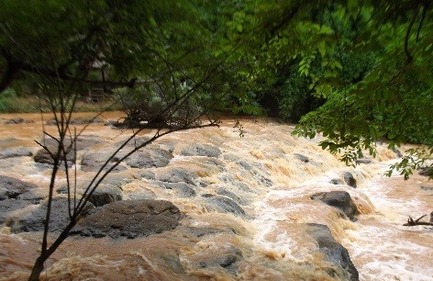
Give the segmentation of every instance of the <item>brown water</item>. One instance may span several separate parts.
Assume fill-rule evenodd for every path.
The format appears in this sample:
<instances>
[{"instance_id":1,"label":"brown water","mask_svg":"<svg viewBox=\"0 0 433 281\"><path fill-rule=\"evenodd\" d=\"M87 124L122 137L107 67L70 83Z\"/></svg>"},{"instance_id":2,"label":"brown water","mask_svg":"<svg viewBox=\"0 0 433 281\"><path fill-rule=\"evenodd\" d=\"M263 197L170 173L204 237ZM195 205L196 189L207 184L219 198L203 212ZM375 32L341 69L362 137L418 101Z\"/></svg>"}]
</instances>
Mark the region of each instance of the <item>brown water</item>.
<instances>
[{"instance_id":1,"label":"brown water","mask_svg":"<svg viewBox=\"0 0 433 281\"><path fill-rule=\"evenodd\" d=\"M389 165L396 161L395 153L379 146L379 157L370 163L353 168L345 166L332 155L317 147L318 139L309 140L290 136L294 127L262 119L241 119L246 135L241 138L233 120L224 120L220 127L173 133L155 142L161 147L174 146L174 157L167 167L149 169L157 174L172 167L182 167L197 174L206 185L195 198L179 198L171 191L158 188L149 181L139 177L138 169L130 169L123 174L136 179L122 187L127 200L149 196L173 202L185 215L177 229L148 237L130 240L125 239L69 237L48 262L42 280L334 280L322 271L326 266L323 256L317 252L315 242L305 234L304 223L320 223L328 225L337 241L347 248L362 280L433 280L433 227L402 227L408 216L418 217L433 211L433 192L422 190L421 185L433 186L426 178L417 175L405 182L399 175L389 178L382 176ZM26 280L38 250L41 233L28 233L12 234L7 226L0 229L0 280ZM14 125L0 124L2 148L24 146L39 149L32 139L41 140L40 115L22 115L25 120L33 120L37 122ZM19 157L0 162L0 173L38 184L43 195L49 174L36 169L31 157ZM353 222L344 218L333 208L309 197L319 191L344 190L350 193L362 214ZM200 194L215 194L220 187L226 187L242 199L242 207L247 214L244 218L211 210ZM223 154L217 159L225 165L223 171L204 157L181 156L179 152L190 143L210 144L219 147ZM91 124L84 134L102 137L107 142L99 148L103 150L126 138L131 132L120 132L102 124ZM241 251L242 257L238 264L236 277L222 267L203 267L199 264L234 252L233 248ZM190 235L186 229L191 226L217 228L222 232L200 237ZM359 186L355 189L343 184L330 184L331 179L341 179L345 171L352 172ZM254 173L243 168L237 163L242 160L254 167ZM118 112L102 115L105 120L117 119ZM298 160L296 153L310 158L308 164ZM80 173L79 179L88 179L91 173ZM13 115L1 115L0 120L17 117ZM248 188L241 188L232 182L244 183ZM23 209L12 214L19 217ZM46 130L53 131L54 126L47 126ZM148 130L143 135L154 133Z\"/></svg>"}]
</instances>

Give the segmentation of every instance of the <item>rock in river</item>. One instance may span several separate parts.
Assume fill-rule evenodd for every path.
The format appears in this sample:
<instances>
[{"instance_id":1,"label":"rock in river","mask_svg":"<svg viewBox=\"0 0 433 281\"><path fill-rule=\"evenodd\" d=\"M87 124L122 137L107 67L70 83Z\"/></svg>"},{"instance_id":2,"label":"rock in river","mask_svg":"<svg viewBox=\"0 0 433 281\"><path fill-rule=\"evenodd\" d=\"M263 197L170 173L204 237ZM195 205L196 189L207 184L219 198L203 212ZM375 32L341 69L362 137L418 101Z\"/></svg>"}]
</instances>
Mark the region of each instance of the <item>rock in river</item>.
<instances>
[{"instance_id":1,"label":"rock in river","mask_svg":"<svg viewBox=\"0 0 433 281\"><path fill-rule=\"evenodd\" d=\"M353 264L348 253L347 249L337 242L332 235L328 226L320 224L310 223L307 226L307 233L317 242L320 253L321 252L324 254L327 261L335 266L327 269L328 274L333 277L339 277L338 280L359 281L359 274L356 268Z\"/></svg>"},{"instance_id":2,"label":"rock in river","mask_svg":"<svg viewBox=\"0 0 433 281\"><path fill-rule=\"evenodd\" d=\"M354 220L355 216L359 214L359 212L349 193L345 191L332 191L330 192L320 192L312 195L310 198L314 200L320 200L328 205L332 206L342 211L346 216L352 220Z\"/></svg>"},{"instance_id":3,"label":"rock in river","mask_svg":"<svg viewBox=\"0 0 433 281\"><path fill-rule=\"evenodd\" d=\"M131 239L141 236L146 236L173 229L177 226L182 215L178 208L168 201L160 200L142 199L144 200L133 200L117 201L94 209L90 211L89 215L82 219L72 232L84 236L103 237L108 236L112 238L126 237Z\"/></svg>"}]
</instances>

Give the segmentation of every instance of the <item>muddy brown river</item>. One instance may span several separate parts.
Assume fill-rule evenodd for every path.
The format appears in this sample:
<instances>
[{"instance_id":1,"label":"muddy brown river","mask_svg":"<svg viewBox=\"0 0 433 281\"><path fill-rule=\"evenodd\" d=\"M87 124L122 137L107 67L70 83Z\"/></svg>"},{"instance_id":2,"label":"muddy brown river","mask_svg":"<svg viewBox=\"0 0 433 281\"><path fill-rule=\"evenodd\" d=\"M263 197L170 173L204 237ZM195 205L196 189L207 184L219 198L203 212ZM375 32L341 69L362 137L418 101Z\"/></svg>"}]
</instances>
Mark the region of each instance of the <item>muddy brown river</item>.
<instances>
[{"instance_id":1,"label":"muddy brown river","mask_svg":"<svg viewBox=\"0 0 433 281\"><path fill-rule=\"evenodd\" d=\"M162 167L136 168L130 167L115 174L128 180L122 186L123 200L146 199L170 200L183 214L178 226L173 230L135 239L103 237L99 238L70 236L45 264L41 280L297 280L341 280L338 274L330 272L330 266L314 239L306 234L305 227L311 223L327 225L336 241L346 248L361 280L433 280L433 227L425 226L403 227L409 215L415 218L433 211L433 183L425 177L416 174L407 181L397 174L389 178L384 175L390 165L398 160L398 155L379 144L377 158L356 167L349 167L318 146L319 138L311 140L292 136L293 126L262 118L239 118L244 134L241 138L235 120L223 119L221 126L173 133L156 141L152 146L170 151L173 155L168 164ZM50 173L48 168L35 162L33 157L40 147L33 141L42 139L41 115L37 114L2 114L0 118L0 150L28 148L32 154L0 159L0 174L38 185L35 193L46 199ZM3 215L7 218L0 229L0 280L26 280L39 250L41 231L25 232L14 232L9 222L29 214L38 204L31 204ZM106 152L132 134L132 131L115 129L106 125L106 121L119 119L121 113L105 113L82 134L100 141L90 149L80 151L77 156L77 182L86 182L95 172L81 170L80 159L89 154ZM336 208L310 198L314 193L344 190L349 193L360 213L351 221ZM194 176L192 182L186 182L192 191L188 194L161 187L162 176L170 169L186 171ZM213 149L214 155L188 154L182 152L192 145L199 145ZM209 199L216 196L226 198L236 209L211 204ZM189 228L213 230L203 235L190 235ZM349 172L356 181L356 188L348 185L344 178ZM156 131L148 130L139 134L140 139L153 135ZM25 120L17 124L8 124L7 120L19 117ZM54 125L44 125L47 131L55 133ZM61 176L58 180L59 187L65 183ZM87 117L91 115L82 113L73 117ZM51 119L47 114L43 121Z\"/></svg>"}]
</instances>

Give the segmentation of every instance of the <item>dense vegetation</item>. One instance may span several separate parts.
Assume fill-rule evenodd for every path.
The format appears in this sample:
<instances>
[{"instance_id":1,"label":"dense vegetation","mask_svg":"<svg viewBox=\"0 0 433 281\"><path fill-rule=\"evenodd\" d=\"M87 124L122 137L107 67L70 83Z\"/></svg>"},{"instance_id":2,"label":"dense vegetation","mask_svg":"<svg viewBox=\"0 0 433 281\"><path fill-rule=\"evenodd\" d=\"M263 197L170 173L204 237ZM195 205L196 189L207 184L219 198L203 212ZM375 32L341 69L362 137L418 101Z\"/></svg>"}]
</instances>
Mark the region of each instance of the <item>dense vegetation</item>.
<instances>
[{"instance_id":1,"label":"dense vegetation","mask_svg":"<svg viewBox=\"0 0 433 281\"><path fill-rule=\"evenodd\" d=\"M426 144L431 148L433 141L433 116L430 112L432 101L432 14L430 1L423 0L409 1L358 1L352 0L318 1L234 1L138 1L36 1L2 0L0 16L0 57L1 71L0 90L7 90L0 99L0 107L6 107L9 98L25 93L45 97L53 84L61 82L63 87L83 98L91 91L98 89L124 104L130 122L136 125L144 121L184 122L199 113L230 112L248 114L267 114L287 120L299 121L297 133L311 137L320 131L327 139L321 146L335 152L343 152L343 158L348 162L361 155L364 148L374 152L375 141L385 139L393 146L405 142ZM184 98L177 113L163 111L165 107Z\"/></svg>"},{"instance_id":2,"label":"dense vegetation","mask_svg":"<svg viewBox=\"0 0 433 281\"><path fill-rule=\"evenodd\" d=\"M298 123L296 134L313 137L320 132L325 138L322 147L342 156L350 164L366 150L373 154L377 140L386 140L391 147L407 142L425 145L410 151L395 168L407 176L417 167L430 164L433 151L433 116L431 112L433 83L433 35L432 6L429 0L374 1L363 0L305 1L233 0L229 1L207 0L154 0L149 1L91 0L66 1L62 0L2 0L0 6L0 110L11 110L23 97L37 107L46 106L53 112L58 123L58 151L52 154L55 163L49 199L52 199L55 175L70 147L65 147L65 139L70 132L68 127L69 113L75 110L79 100L94 102L101 97L116 101L122 105L127 116L125 125L188 129L197 125L205 116L213 126L219 114L265 114ZM37 280L44 262L65 238L83 209L86 202L81 200L71 214L71 223L52 246L48 247L45 233L40 257L30 280ZM90 194L104 178L95 176L96 184L89 189Z\"/></svg>"}]
</instances>

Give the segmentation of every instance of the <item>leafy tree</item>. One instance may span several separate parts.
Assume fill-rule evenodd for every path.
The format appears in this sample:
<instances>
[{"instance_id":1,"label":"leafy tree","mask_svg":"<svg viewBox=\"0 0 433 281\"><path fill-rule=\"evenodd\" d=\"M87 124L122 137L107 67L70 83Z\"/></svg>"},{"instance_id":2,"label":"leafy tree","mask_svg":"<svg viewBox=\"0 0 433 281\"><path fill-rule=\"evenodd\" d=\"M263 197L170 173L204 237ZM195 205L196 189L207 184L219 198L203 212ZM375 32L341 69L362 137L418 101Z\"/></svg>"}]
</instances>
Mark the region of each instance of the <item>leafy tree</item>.
<instances>
[{"instance_id":1,"label":"leafy tree","mask_svg":"<svg viewBox=\"0 0 433 281\"><path fill-rule=\"evenodd\" d=\"M305 95L312 91L315 96L325 101L322 106L302 117L295 133L313 138L318 132L326 138L321 143L322 147L334 153L341 153L343 159L348 164L362 156L365 149L374 155L376 140L387 140L391 148L407 141L427 145L427 149L422 148L412 151L402 163L394 166L407 177L412 169L424 164L432 156L433 132L431 127L433 115L429 113L432 103L432 24L431 6L429 1L356 1L352 0L332 1L250 1L249 9L255 15L258 34L255 47L255 59L259 60L254 77L256 82L261 82L265 89L272 85L279 85L274 81L287 81L287 89L296 89L298 80L287 78L287 72L281 71L291 66L296 67L301 77L306 78L300 85L304 86ZM288 105L289 113L293 113L291 104L296 98L296 91L289 92L283 99L277 99L280 106ZM271 95L276 92L272 91L262 91Z\"/></svg>"}]
</instances>

